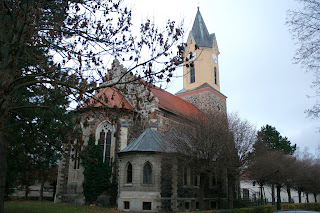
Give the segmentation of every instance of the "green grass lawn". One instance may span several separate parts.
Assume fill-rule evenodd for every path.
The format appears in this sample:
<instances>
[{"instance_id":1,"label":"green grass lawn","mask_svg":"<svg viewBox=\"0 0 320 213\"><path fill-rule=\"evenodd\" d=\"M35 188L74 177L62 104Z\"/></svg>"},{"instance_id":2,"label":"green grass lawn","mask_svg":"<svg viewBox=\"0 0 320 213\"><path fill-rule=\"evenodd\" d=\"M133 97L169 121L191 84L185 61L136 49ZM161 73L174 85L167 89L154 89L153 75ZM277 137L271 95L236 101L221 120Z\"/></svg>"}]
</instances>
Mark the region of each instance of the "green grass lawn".
<instances>
[{"instance_id":1,"label":"green grass lawn","mask_svg":"<svg viewBox=\"0 0 320 213\"><path fill-rule=\"evenodd\" d=\"M45 202L31 201L7 201L9 202L5 202L5 213L112 213L119 212L114 209L108 208L83 206L79 206L67 204L56 204L52 202L44 201Z\"/></svg>"}]
</instances>

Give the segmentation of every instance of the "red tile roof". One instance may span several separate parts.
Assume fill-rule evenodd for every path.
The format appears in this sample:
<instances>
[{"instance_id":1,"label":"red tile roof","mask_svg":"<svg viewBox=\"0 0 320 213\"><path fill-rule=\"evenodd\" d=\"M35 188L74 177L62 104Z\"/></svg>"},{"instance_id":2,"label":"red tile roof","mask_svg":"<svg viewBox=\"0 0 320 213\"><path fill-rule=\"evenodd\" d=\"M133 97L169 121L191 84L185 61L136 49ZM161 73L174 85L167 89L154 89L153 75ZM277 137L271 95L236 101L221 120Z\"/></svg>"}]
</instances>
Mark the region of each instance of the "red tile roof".
<instances>
[{"instance_id":1,"label":"red tile roof","mask_svg":"<svg viewBox=\"0 0 320 213\"><path fill-rule=\"evenodd\" d=\"M89 101L88 105L93 105L94 107L98 107L105 106L113 108L121 108L126 109L133 110L132 106L129 103L118 90L114 88L107 87L98 91Z\"/></svg>"},{"instance_id":2,"label":"red tile roof","mask_svg":"<svg viewBox=\"0 0 320 213\"><path fill-rule=\"evenodd\" d=\"M157 87L153 87L149 89L151 90L151 92L158 98L159 102L159 108L166 110L178 115L186 117L193 116L199 116L201 113L201 111L191 103L184 100L164 90Z\"/></svg>"},{"instance_id":3,"label":"red tile roof","mask_svg":"<svg viewBox=\"0 0 320 213\"><path fill-rule=\"evenodd\" d=\"M193 117L198 116L203 113L199 109L189 102L186 101L177 96L174 95L164 90L154 86L150 86L149 88L153 95L158 98L159 102L159 108L170 112L177 115L185 117ZM100 90L90 99L88 105L92 105L95 107L99 107L103 106L121 108L125 109L134 110L133 108L125 98L120 92L120 91L114 88L107 87Z\"/></svg>"},{"instance_id":4,"label":"red tile roof","mask_svg":"<svg viewBox=\"0 0 320 213\"><path fill-rule=\"evenodd\" d=\"M243 173L240 177L241 180L250 180L251 178L251 173L250 172L247 172Z\"/></svg>"}]
</instances>

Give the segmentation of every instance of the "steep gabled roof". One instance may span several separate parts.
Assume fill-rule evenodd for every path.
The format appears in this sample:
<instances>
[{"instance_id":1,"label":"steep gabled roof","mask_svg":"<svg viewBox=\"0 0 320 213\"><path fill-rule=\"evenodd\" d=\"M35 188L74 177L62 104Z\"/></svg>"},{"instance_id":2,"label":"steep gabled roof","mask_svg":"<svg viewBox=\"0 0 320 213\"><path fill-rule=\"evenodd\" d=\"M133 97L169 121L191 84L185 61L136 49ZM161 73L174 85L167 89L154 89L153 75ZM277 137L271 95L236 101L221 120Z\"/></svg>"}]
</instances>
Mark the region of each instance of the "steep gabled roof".
<instances>
[{"instance_id":1,"label":"steep gabled roof","mask_svg":"<svg viewBox=\"0 0 320 213\"><path fill-rule=\"evenodd\" d=\"M164 152L166 147L166 143L161 133L155 130L148 128L137 138L130 143L127 147L123 149L120 153L131 152Z\"/></svg>"},{"instance_id":2,"label":"steep gabled roof","mask_svg":"<svg viewBox=\"0 0 320 213\"><path fill-rule=\"evenodd\" d=\"M200 12L199 7L193 24L193 26L191 32L190 32L194 39L195 39L195 43L200 47L210 47L210 49L213 45L213 43L215 35L213 34L210 35L208 31L204 21Z\"/></svg>"},{"instance_id":3,"label":"steep gabled roof","mask_svg":"<svg viewBox=\"0 0 320 213\"><path fill-rule=\"evenodd\" d=\"M195 106L189 102L186 101L177 96L174 95L164 90L157 87L154 87L150 88L151 92L158 98L159 102L159 108L160 108L183 117L198 116L201 114L201 111Z\"/></svg>"},{"instance_id":4,"label":"steep gabled roof","mask_svg":"<svg viewBox=\"0 0 320 213\"><path fill-rule=\"evenodd\" d=\"M119 108L133 110L132 106L129 103L124 97L116 88L111 87L107 87L100 90L91 98L90 99L88 105L96 107L100 107L105 106L112 108Z\"/></svg>"}]
</instances>

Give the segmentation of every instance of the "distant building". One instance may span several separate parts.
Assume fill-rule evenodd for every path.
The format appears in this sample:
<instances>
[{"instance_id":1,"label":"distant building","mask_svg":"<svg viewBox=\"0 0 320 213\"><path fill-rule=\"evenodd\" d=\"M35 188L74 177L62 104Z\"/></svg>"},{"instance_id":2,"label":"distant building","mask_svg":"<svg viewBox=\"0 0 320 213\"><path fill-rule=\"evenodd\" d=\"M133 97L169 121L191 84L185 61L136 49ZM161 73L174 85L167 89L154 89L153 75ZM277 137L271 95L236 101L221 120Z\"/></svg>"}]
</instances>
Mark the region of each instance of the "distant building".
<instances>
[{"instance_id":1,"label":"distant building","mask_svg":"<svg viewBox=\"0 0 320 213\"><path fill-rule=\"evenodd\" d=\"M260 186L256 181L251 179L250 175L246 174L242 175L240 179L240 190L241 198L244 200L252 201L256 201L260 199L261 195L261 191L262 191L264 200L264 202L268 203L272 203L272 187L269 185L264 185L261 190ZM282 187L280 197L281 195L281 202L285 203L289 203L288 196L288 195L286 187ZM299 200L298 191L292 188L290 189L291 193L291 202L295 203L299 203ZM303 192L302 193L301 198L301 202L303 203L307 203L307 194ZM309 193L308 196L309 202L315 202L315 199L313 194ZM317 201L319 201L320 199L320 194L318 194L317 197ZM276 194L276 190L275 188L275 192Z\"/></svg>"}]
</instances>

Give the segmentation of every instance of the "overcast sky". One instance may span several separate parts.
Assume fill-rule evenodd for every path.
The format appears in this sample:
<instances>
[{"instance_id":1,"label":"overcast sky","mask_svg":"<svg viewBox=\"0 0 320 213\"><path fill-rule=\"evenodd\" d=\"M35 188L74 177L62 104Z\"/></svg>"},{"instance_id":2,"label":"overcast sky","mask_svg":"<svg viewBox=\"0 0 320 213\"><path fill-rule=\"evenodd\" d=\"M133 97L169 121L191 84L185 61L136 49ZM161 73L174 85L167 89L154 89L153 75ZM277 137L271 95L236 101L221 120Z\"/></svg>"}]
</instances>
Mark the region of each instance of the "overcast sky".
<instances>
[{"instance_id":1,"label":"overcast sky","mask_svg":"<svg viewBox=\"0 0 320 213\"><path fill-rule=\"evenodd\" d=\"M219 60L221 92L227 96L227 106L228 112L237 112L243 118L247 119L258 129L267 124L274 126L283 136L287 136L292 144L296 143L301 150L308 146L311 153L320 145L320 135L317 131L317 127L320 127L320 121L306 117L305 110L312 107L316 100L306 97L315 93L310 87L313 77L311 73L307 73L298 65L294 65L291 60L296 48L285 23L287 10L297 8L297 3L292 0L196 0L164 0L158 1L137 0L128 2L132 5L134 21L137 25L148 18L153 20L159 25L164 25L169 18L178 22L184 21L184 27L186 32L185 41L194 21L198 6L210 34L215 32L220 52ZM169 92L174 93L182 89L182 78L178 78L167 88ZM182 69L178 74L182 75Z\"/></svg>"}]
</instances>

